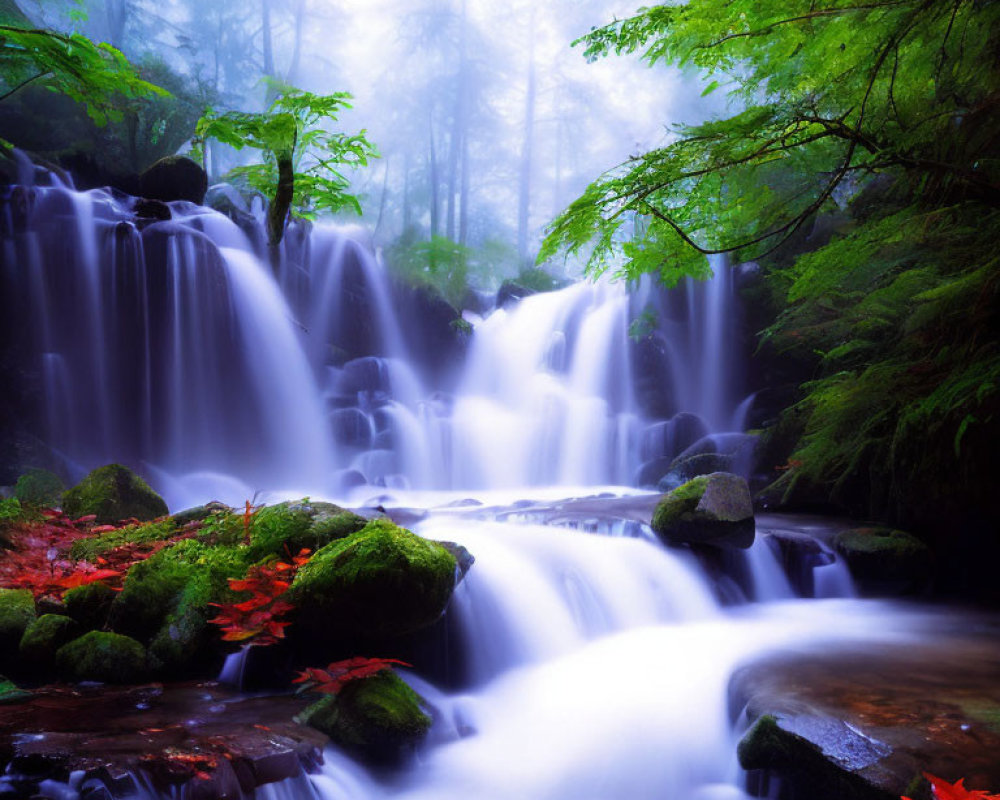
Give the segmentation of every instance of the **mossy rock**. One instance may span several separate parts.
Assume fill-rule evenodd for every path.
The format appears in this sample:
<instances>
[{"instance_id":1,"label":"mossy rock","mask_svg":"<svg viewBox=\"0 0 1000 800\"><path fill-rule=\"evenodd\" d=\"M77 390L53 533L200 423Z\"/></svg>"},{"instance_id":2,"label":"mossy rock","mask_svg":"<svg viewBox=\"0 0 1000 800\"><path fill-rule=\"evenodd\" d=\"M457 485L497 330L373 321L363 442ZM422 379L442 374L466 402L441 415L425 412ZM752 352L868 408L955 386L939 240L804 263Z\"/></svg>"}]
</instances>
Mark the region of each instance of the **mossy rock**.
<instances>
[{"instance_id":1,"label":"mossy rock","mask_svg":"<svg viewBox=\"0 0 1000 800\"><path fill-rule=\"evenodd\" d=\"M108 551L130 544L147 544L165 540L177 533L174 521L169 518L158 522L152 522L135 525L128 525L118 529L94 536L79 539L74 542L70 550L70 557L75 560L82 560L93 562Z\"/></svg>"},{"instance_id":2,"label":"mossy rock","mask_svg":"<svg viewBox=\"0 0 1000 800\"><path fill-rule=\"evenodd\" d=\"M0 705L8 705L22 702L32 696L32 692L22 689L4 676L0 674Z\"/></svg>"},{"instance_id":3,"label":"mossy rock","mask_svg":"<svg viewBox=\"0 0 1000 800\"><path fill-rule=\"evenodd\" d=\"M147 521L166 515L168 511L166 504L136 473L119 464L109 464L93 470L76 486L66 492L62 500L63 509L71 518L94 514L98 524L112 524L130 518Z\"/></svg>"},{"instance_id":4,"label":"mossy rock","mask_svg":"<svg viewBox=\"0 0 1000 800\"><path fill-rule=\"evenodd\" d=\"M122 590L114 600L109 616L109 623L114 630L134 637L149 644L152 665L162 670L186 672L216 657L220 651L218 632L206 622L216 611L208 604L234 598L227 579L244 577L248 566L245 549L220 545L212 546L194 539L186 539L166 548L148 559L131 566Z\"/></svg>"},{"instance_id":5,"label":"mossy rock","mask_svg":"<svg viewBox=\"0 0 1000 800\"><path fill-rule=\"evenodd\" d=\"M867 527L848 530L837 534L832 541L833 548L845 559L855 580L863 592L871 594L904 594L918 592L927 587L933 573L933 558L930 549L920 539L906 532L883 527Z\"/></svg>"},{"instance_id":6,"label":"mossy rock","mask_svg":"<svg viewBox=\"0 0 1000 800\"><path fill-rule=\"evenodd\" d=\"M62 647L56 652L56 665L60 675L69 680L80 681L96 681L115 684L137 683L147 677L147 662L145 650L141 643L127 636L108 632L92 631Z\"/></svg>"},{"instance_id":7,"label":"mossy rock","mask_svg":"<svg viewBox=\"0 0 1000 800\"><path fill-rule=\"evenodd\" d=\"M213 501L205 504L186 509L170 516L176 528L180 528L192 522L202 522L214 514L222 512L231 514L234 510L230 507L218 501Z\"/></svg>"},{"instance_id":8,"label":"mossy rock","mask_svg":"<svg viewBox=\"0 0 1000 800\"><path fill-rule=\"evenodd\" d=\"M0 663L8 664L12 663L17 652L23 634L36 617L35 605L32 593L27 590L0 589Z\"/></svg>"},{"instance_id":9,"label":"mossy rock","mask_svg":"<svg viewBox=\"0 0 1000 800\"><path fill-rule=\"evenodd\" d=\"M19 500L23 505L38 507L52 507L58 505L65 488L61 479L52 472L42 469L32 469L20 476L15 485L13 496Z\"/></svg>"},{"instance_id":10,"label":"mossy rock","mask_svg":"<svg viewBox=\"0 0 1000 800\"><path fill-rule=\"evenodd\" d=\"M299 608L297 621L306 635L338 633L354 638L391 638L411 633L430 625L442 615L454 588L456 560L442 545L426 540L384 519L370 521L361 531L322 547L299 571L289 591L289 600Z\"/></svg>"},{"instance_id":11,"label":"mossy rock","mask_svg":"<svg viewBox=\"0 0 1000 800\"><path fill-rule=\"evenodd\" d=\"M172 155L159 159L139 175L139 190L143 197L167 202L179 200L184 200L200 205L203 201L208 188L208 180L205 170L193 160L184 156Z\"/></svg>"},{"instance_id":12,"label":"mossy rock","mask_svg":"<svg viewBox=\"0 0 1000 800\"><path fill-rule=\"evenodd\" d=\"M364 528L368 520L331 503L302 501L286 502L266 507L257 512L252 521L249 558L256 560L270 555L293 556L303 549L316 551L331 542L343 538Z\"/></svg>"},{"instance_id":13,"label":"mossy rock","mask_svg":"<svg viewBox=\"0 0 1000 800\"><path fill-rule=\"evenodd\" d=\"M670 492L660 501L654 512L651 525L657 536L667 544L705 545L746 548L752 545L755 533L755 524L749 488L744 478L730 473L718 472L695 478Z\"/></svg>"},{"instance_id":14,"label":"mossy rock","mask_svg":"<svg viewBox=\"0 0 1000 800\"><path fill-rule=\"evenodd\" d=\"M46 670L54 664L56 652L64 645L70 642L80 634L80 625L70 617L56 614L44 614L29 625L22 636L19 647L19 656L24 666L39 669Z\"/></svg>"},{"instance_id":15,"label":"mossy rock","mask_svg":"<svg viewBox=\"0 0 1000 800\"><path fill-rule=\"evenodd\" d=\"M425 736L431 725L431 719L421 710L422 698L390 669L373 676L346 684L336 696L328 696L304 710L295 720L307 724L328 735L336 744L374 760L386 760L394 758L402 751L417 744Z\"/></svg>"},{"instance_id":16,"label":"mossy rock","mask_svg":"<svg viewBox=\"0 0 1000 800\"><path fill-rule=\"evenodd\" d=\"M95 582L66 591L63 598L66 614L78 623L85 630L101 629L106 624L111 607L118 593L102 582Z\"/></svg>"}]
</instances>

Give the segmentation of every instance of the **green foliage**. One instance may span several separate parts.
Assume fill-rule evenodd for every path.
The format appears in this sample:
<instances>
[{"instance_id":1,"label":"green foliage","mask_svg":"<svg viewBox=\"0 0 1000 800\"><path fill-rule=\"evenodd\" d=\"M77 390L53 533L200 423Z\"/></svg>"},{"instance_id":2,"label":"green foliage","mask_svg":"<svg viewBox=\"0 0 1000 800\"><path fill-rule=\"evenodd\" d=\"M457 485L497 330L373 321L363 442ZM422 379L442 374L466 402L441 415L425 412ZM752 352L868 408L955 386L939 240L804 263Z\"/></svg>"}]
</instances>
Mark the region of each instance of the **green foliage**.
<instances>
[{"instance_id":1,"label":"green foliage","mask_svg":"<svg viewBox=\"0 0 1000 800\"><path fill-rule=\"evenodd\" d=\"M925 496L945 490L958 498L983 478L966 475L970 463L968 445L995 431L1000 394L1000 351L997 297L1000 287L1000 213L970 204L932 211L910 208L870 222L815 251L802 255L787 272L789 305L764 335L784 356L813 357L818 361L819 377L804 386L805 396L793 413L806 415L805 433L792 456L794 467L784 481L791 495L801 486L819 487L829 497L857 513L886 516L898 507L902 494L922 485ZM918 463L908 454L923 453Z\"/></svg>"},{"instance_id":2,"label":"green foliage","mask_svg":"<svg viewBox=\"0 0 1000 800\"><path fill-rule=\"evenodd\" d=\"M680 4L655 6L596 30L582 39L588 58L639 51L649 64L675 64L715 81L724 79L738 111L727 118L677 128L668 145L633 158L599 178L552 223L539 260L563 251L588 254L588 271L595 276L613 264L622 276L654 271L669 285L684 275L707 276L706 254L733 252L742 261L763 256L793 236L816 212L835 208L845 186L885 170L901 176L924 203L947 203L959 198L995 198L999 169L992 137L1000 80L995 54L1000 6L972 1L887 0L862 4L797 0L756 3L745 0L689 0Z\"/></svg>"},{"instance_id":3,"label":"green foliage","mask_svg":"<svg viewBox=\"0 0 1000 800\"><path fill-rule=\"evenodd\" d=\"M164 541L178 532L172 519L166 519L159 522L129 525L91 537L75 540L70 550L70 558L76 561L81 560L94 563L97 558L112 550L128 545L138 545Z\"/></svg>"},{"instance_id":4,"label":"green foliage","mask_svg":"<svg viewBox=\"0 0 1000 800\"><path fill-rule=\"evenodd\" d=\"M122 120L122 106L137 99L168 95L165 90L141 78L122 53L108 44L96 44L80 34L64 34L48 30L26 28L3 24L0 31L0 101L7 99L27 86L38 83L55 92L61 93L84 105L89 116L97 125Z\"/></svg>"},{"instance_id":5,"label":"green foliage","mask_svg":"<svg viewBox=\"0 0 1000 800\"><path fill-rule=\"evenodd\" d=\"M207 111L197 123L195 141L198 146L206 140L213 139L240 150L247 147L261 151L263 162L233 169L227 178L236 184L260 193L271 199L272 206L281 204L279 197L283 181L292 180L288 208L294 216L313 220L321 211L336 212L348 207L361 214L358 198L349 192L349 181L342 169L365 166L378 154L363 132L355 134L334 133L322 127L337 122L339 113L350 106L351 95L342 92L320 95L281 85L280 92L265 112ZM200 152L196 146L195 158Z\"/></svg>"},{"instance_id":6,"label":"green foliage","mask_svg":"<svg viewBox=\"0 0 1000 800\"><path fill-rule=\"evenodd\" d=\"M14 497L24 505L37 507L51 507L57 505L65 488L60 478L50 471L41 469L32 469L18 477L14 490Z\"/></svg>"},{"instance_id":7,"label":"green foliage","mask_svg":"<svg viewBox=\"0 0 1000 800\"><path fill-rule=\"evenodd\" d=\"M434 236L428 241L397 242L389 251L388 260L392 269L411 285L428 287L440 294L452 307L461 308L467 288L470 263L474 256L474 251L443 236Z\"/></svg>"}]
</instances>

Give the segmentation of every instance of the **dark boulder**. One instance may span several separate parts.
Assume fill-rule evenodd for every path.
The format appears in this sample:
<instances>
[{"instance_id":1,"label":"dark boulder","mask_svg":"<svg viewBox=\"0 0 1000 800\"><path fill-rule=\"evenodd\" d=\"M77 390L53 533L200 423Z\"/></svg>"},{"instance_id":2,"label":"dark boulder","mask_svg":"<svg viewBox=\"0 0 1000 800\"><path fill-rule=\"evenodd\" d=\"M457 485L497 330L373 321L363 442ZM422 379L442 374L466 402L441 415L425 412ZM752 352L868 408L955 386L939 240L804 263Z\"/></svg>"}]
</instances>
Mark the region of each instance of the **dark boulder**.
<instances>
[{"instance_id":1,"label":"dark boulder","mask_svg":"<svg viewBox=\"0 0 1000 800\"><path fill-rule=\"evenodd\" d=\"M140 174L139 178L140 194L145 198L167 202L179 200L184 200L200 205L204 200L208 186L207 176L203 168L191 159L183 156L168 156L157 161Z\"/></svg>"},{"instance_id":2,"label":"dark boulder","mask_svg":"<svg viewBox=\"0 0 1000 800\"><path fill-rule=\"evenodd\" d=\"M837 534L832 541L833 548L845 559L858 586L867 594L910 594L919 592L927 588L933 571L933 561L930 549L918 538L907 532L880 527L850 529Z\"/></svg>"},{"instance_id":3,"label":"dark boulder","mask_svg":"<svg viewBox=\"0 0 1000 800\"><path fill-rule=\"evenodd\" d=\"M164 501L133 471L119 464L109 464L93 470L77 485L66 492L62 498L63 509L69 516L76 517L95 514L97 524L111 524L133 517L141 521L148 521L167 514L168 509Z\"/></svg>"}]
</instances>

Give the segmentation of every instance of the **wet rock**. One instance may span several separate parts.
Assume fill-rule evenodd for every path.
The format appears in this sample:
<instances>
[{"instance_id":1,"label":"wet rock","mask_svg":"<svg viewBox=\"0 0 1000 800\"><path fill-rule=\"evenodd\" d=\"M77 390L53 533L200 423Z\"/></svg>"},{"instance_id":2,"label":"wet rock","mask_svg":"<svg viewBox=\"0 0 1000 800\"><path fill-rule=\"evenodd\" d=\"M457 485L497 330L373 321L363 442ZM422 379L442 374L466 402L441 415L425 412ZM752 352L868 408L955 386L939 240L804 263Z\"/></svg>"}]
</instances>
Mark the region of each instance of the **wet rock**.
<instances>
[{"instance_id":1,"label":"wet rock","mask_svg":"<svg viewBox=\"0 0 1000 800\"><path fill-rule=\"evenodd\" d=\"M2 675L0 675L0 706L19 703L31 697L32 693L22 689Z\"/></svg>"},{"instance_id":2,"label":"wet rock","mask_svg":"<svg viewBox=\"0 0 1000 800\"><path fill-rule=\"evenodd\" d=\"M740 763L750 771L749 784L753 794L768 797L768 785L774 777L782 779L782 796L795 800L897 800L900 796L929 797L923 771L954 780L964 776L968 788L993 790L1000 785L1000 689L994 677L1000 673L1000 647L989 625L970 620L969 634L937 637L937 646L880 646L878 651L838 647L834 653L767 657L736 672L730 684L730 708L744 711L751 726L739 746Z\"/></svg>"},{"instance_id":3,"label":"wet rock","mask_svg":"<svg viewBox=\"0 0 1000 800\"><path fill-rule=\"evenodd\" d=\"M115 684L135 683L146 676L146 652L142 645L129 637L104 631L92 631L58 649L55 658L57 669L65 678L76 681L97 681Z\"/></svg>"},{"instance_id":4,"label":"wet rock","mask_svg":"<svg viewBox=\"0 0 1000 800\"><path fill-rule=\"evenodd\" d=\"M111 524L133 517L142 521L148 521L167 514L168 510L164 501L133 471L119 464L109 464L93 470L78 484L63 495L63 509L71 518L94 514L98 524Z\"/></svg>"},{"instance_id":5,"label":"wet rock","mask_svg":"<svg viewBox=\"0 0 1000 800\"><path fill-rule=\"evenodd\" d=\"M183 156L168 156L157 161L139 175L140 194L146 198L168 202L179 200L184 200L200 205L204 200L208 186L207 176L203 168L192 160Z\"/></svg>"},{"instance_id":6,"label":"wet rock","mask_svg":"<svg viewBox=\"0 0 1000 800\"><path fill-rule=\"evenodd\" d=\"M340 444L347 447L356 447L362 449L367 449L372 445L373 433L372 424L367 415L355 408L346 408L333 411L330 416L332 429L335 440Z\"/></svg>"},{"instance_id":7,"label":"wet rock","mask_svg":"<svg viewBox=\"0 0 1000 800\"><path fill-rule=\"evenodd\" d=\"M164 201L144 198L138 198L133 207L133 211L138 218L149 220L166 221L172 219L172 214L170 208Z\"/></svg>"},{"instance_id":8,"label":"wet rock","mask_svg":"<svg viewBox=\"0 0 1000 800\"><path fill-rule=\"evenodd\" d=\"M755 528L751 499L746 481L739 476L728 473L714 473L696 478L672 491L661 500L654 511L651 524L654 532L667 544L683 544L748 547L753 543Z\"/></svg>"},{"instance_id":9,"label":"wet rock","mask_svg":"<svg viewBox=\"0 0 1000 800\"><path fill-rule=\"evenodd\" d=\"M294 696L243 698L214 684L184 684L165 687L78 687L71 691L55 687L42 688L17 705L0 706L0 753L9 764L7 776L16 778L18 799L46 793L39 785L48 779L65 783L71 773L81 771L80 798L96 800L135 795L138 788L131 776L140 771L156 795L202 799L250 797L259 786L299 776L321 762L321 751L328 738L315 729L292 722L308 701ZM179 754L201 758L192 762L174 756Z\"/></svg>"},{"instance_id":10,"label":"wet rock","mask_svg":"<svg viewBox=\"0 0 1000 800\"><path fill-rule=\"evenodd\" d=\"M455 584L459 583L465 576L474 563L475 559L468 549L461 545L454 542L446 541L437 541L435 542L449 552L455 560L456 564L456 573Z\"/></svg>"},{"instance_id":11,"label":"wet rock","mask_svg":"<svg viewBox=\"0 0 1000 800\"><path fill-rule=\"evenodd\" d=\"M833 548L845 559L858 586L867 594L913 594L927 588L932 574L933 563L931 551L920 539L906 532L881 527L851 529L837 534L832 541Z\"/></svg>"},{"instance_id":12,"label":"wet rock","mask_svg":"<svg viewBox=\"0 0 1000 800\"><path fill-rule=\"evenodd\" d=\"M371 760L380 761L394 761L401 752L416 745L426 734L432 721L421 709L422 699L400 677L389 669L372 677L347 683L336 696L328 696L306 709L297 719L327 734L334 742Z\"/></svg>"},{"instance_id":13,"label":"wet rock","mask_svg":"<svg viewBox=\"0 0 1000 800\"><path fill-rule=\"evenodd\" d=\"M714 472L726 472L731 471L734 463L734 456L715 453L703 453L695 455L672 460L665 475L660 480L656 487L662 491L669 491L698 476L710 474Z\"/></svg>"}]
</instances>

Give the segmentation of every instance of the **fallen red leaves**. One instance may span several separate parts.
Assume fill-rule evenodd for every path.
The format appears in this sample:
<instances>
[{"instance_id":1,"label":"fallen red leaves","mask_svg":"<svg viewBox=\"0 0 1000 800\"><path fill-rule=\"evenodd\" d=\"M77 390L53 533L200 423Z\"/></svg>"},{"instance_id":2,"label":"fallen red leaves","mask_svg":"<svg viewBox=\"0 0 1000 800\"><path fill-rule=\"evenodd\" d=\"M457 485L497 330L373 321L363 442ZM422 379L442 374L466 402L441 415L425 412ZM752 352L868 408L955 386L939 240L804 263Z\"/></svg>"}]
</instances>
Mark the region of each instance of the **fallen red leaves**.
<instances>
[{"instance_id":1,"label":"fallen red leaves","mask_svg":"<svg viewBox=\"0 0 1000 800\"><path fill-rule=\"evenodd\" d=\"M952 784L925 771L924 776L931 784L933 797L937 800L1000 800L1000 794L990 794L983 790L969 790L964 787L964 779L959 779L956 783ZM901 800L910 800L902 796Z\"/></svg>"},{"instance_id":2,"label":"fallen red leaves","mask_svg":"<svg viewBox=\"0 0 1000 800\"><path fill-rule=\"evenodd\" d=\"M326 669L308 668L300 672L293 682L303 684L302 688L322 693L336 695L349 682L373 676L396 665L408 667L413 665L396 659L355 657L348 659L330 663Z\"/></svg>"},{"instance_id":3,"label":"fallen red leaves","mask_svg":"<svg viewBox=\"0 0 1000 800\"><path fill-rule=\"evenodd\" d=\"M126 526L143 524L134 519L125 520L119 525L93 525L94 515L72 519L59 510L46 509L41 512L42 520L21 523L8 536L13 547L0 553L0 587L30 590L35 598L50 596L59 598L68 590L99 581L106 581L116 589L131 566L170 544L193 535L194 530L188 530L168 539L143 543L128 543L106 552L92 562L71 559L70 551L75 541L114 531Z\"/></svg>"}]
</instances>

